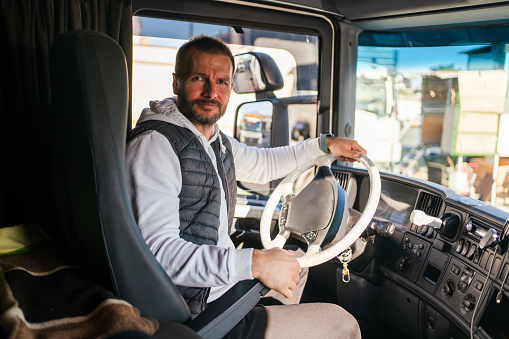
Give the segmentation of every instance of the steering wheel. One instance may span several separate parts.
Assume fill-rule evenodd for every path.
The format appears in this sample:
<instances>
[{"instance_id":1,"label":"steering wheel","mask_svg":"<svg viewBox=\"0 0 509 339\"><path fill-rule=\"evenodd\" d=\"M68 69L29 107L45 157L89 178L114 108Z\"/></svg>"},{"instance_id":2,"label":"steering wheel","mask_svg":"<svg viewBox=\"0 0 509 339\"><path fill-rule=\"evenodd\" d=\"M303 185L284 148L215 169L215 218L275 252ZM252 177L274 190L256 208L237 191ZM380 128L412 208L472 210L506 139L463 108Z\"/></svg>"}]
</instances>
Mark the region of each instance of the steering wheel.
<instances>
[{"instance_id":1,"label":"steering wheel","mask_svg":"<svg viewBox=\"0 0 509 339\"><path fill-rule=\"evenodd\" d=\"M370 190L368 200L363 212L354 226L345 235L348 219L348 205L346 195L344 191L334 178L330 169L332 163L337 160L337 156L326 154L301 166L284 178L276 188L269 199L263 212L260 225L260 234L263 246L267 249L277 247L282 248L291 234L303 237L308 244L307 252L301 257L297 259L302 267L311 267L325 262L337 256L344 251L358 239L369 224L378 206L381 190L381 182L378 170L370 159L363 153L357 160L366 167L370 180ZM296 196L293 191L293 185L300 175L315 165L319 167L314 180L310 183ZM279 232L275 238L271 239L271 224L273 214L282 197L284 198L279 218Z\"/></svg>"}]
</instances>

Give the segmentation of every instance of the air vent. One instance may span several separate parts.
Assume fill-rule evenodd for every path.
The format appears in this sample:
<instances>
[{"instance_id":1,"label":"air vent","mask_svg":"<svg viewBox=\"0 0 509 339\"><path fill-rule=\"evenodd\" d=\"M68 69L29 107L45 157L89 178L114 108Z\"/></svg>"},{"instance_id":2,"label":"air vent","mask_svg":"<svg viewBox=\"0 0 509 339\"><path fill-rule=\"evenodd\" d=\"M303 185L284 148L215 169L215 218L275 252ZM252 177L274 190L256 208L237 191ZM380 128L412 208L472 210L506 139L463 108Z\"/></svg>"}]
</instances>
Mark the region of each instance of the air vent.
<instances>
[{"instance_id":1,"label":"air vent","mask_svg":"<svg viewBox=\"0 0 509 339\"><path fill-rule=\"evenodd\" d=\"M442 200L440 197L423 192L421 192L416 208L416 209L421 210L427 214L436 217L440 215L442 204Z\"/></svg>"},{"instance_id":2,"label":"air vent","mask_svg":"<svg viewBox=\"0 0 509 339\"><path fill-rule=\"evenodd\" d=\"M349 173L339 172L333 172L333 174L338 183L341 185L344 190L347 190L350 177L350 175Z\"/></svg>"}]
</instances>

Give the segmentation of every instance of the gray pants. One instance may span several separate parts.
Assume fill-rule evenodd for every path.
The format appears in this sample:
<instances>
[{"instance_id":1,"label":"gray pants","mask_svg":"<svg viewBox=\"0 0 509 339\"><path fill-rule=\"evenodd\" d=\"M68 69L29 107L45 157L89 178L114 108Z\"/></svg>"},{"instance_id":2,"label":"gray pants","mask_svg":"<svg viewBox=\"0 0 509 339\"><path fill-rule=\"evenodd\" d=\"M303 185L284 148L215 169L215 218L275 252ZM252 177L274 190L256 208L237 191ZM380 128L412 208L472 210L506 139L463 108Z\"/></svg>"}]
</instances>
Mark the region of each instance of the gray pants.
<instances>
[{"instance_id":1,"label":"gray pants","mask_svg":"<svg viewBox=\"0 0 509 339\"><path fill-rule=\"evenodd\" d=\"M326 303L315 303L299 304L300 299L307 279L308 269L306 268L301 272L299 281L292 297L288 299L277 292L271 291L252 309L224 338L253 338L282 339L315 338L326 339L330 338L361 339L361 333L357 322L353 316L338 305Z\"/></svg>"},{"instance_id":2,"label":"gray pants","mask_svg":"<svg viewBox=\"0 0 509 339\"><path fill-rule=\"evenodd\" d=\"M256 305L224 338L261 338L276 339L319 338L323 339L332 338L337 338L360 339L361 335L359 327L354 317L338 305L326 303L311 303L307 304L285 305Z\"/></svg>"}]
</instances>

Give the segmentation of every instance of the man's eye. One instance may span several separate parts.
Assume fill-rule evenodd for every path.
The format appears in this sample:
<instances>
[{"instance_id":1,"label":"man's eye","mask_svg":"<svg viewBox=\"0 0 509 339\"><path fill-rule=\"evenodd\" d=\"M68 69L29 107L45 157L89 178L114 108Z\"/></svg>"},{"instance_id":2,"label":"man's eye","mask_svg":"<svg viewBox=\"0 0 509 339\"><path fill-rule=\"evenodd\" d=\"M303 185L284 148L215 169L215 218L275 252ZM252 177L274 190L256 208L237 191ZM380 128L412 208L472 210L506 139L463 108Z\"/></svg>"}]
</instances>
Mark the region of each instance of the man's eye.
<instances>
[{"instance_id":1,"label":"man's eye","mask_svg":"<svg viewBox=\"0 0 509 339\"><path fill-rule=\"evenodd\" d=\"M192 78L192 81L201 81L204 79L202 77L196 76Z\"/></svg>"},{"instance_id":2,"label":"man's eye","mask_svg":"<svg viewBox=\"0 0 509 339\"><path fill-rule=\"evenodd\" d=\"M224 80L219 80L218 83L222 85L228 85L228 82Z\"/></svg>"}]
</instances>

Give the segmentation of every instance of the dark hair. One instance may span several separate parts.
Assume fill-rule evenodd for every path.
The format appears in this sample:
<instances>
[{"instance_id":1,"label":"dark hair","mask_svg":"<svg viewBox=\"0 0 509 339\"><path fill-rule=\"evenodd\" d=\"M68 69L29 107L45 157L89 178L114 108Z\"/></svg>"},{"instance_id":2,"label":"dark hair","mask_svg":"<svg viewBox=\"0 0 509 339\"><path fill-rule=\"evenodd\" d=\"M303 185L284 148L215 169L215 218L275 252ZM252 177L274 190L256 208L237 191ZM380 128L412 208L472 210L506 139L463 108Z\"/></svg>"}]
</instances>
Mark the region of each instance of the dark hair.
<instances>
[{"instance_id":1,"label":"dark hair","mask_svg":"<svg viewBox=\"0 0 509 339\"><path fill-rule=\"evenodd\" d=\"M213 54L220 54L228 56L230 58L232 65L232 73L235 68L235 64L233 55L228 46L222 41L218 39L211 37L203 35L198 36L194 37L180 47L177 53L174 71L175 75L177 79L182 79L182 77L186 72L188 67L187 62L187 56L190 50L194 49L203 52Z\"/></svg>"}]
</instances>

